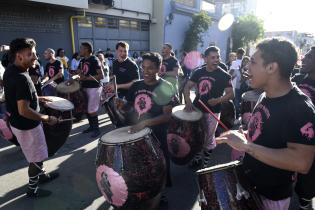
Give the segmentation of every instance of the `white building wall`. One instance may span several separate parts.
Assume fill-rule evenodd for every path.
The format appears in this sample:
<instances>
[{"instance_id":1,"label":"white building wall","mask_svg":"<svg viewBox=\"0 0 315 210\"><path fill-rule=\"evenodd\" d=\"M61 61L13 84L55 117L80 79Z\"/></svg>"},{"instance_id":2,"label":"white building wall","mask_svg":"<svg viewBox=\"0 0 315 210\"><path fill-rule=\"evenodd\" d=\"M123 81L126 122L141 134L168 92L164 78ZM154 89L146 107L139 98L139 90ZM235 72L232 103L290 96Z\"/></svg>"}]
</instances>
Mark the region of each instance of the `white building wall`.
<instances>
[{"instance_id":1,"label":"white building wall","mask_svg":"<svg viewBox=\"0 0 315 210\"><path fill-rule=\"evenodd\" d=\"M27 0L29 1L38 2L42 3L53 4L57 5L73 7L78 8L87 9L88 7L88 0Z\"/></svg>"}]
</instances>

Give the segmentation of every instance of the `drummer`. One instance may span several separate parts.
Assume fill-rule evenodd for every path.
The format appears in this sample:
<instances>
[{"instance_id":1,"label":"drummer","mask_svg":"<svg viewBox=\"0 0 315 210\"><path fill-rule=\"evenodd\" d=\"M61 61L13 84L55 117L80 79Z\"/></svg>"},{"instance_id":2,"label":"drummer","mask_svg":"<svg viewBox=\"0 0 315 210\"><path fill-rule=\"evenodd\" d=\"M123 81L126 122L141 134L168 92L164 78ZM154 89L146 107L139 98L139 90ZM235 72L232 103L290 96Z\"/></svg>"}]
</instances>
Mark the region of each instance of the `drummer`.
<instances>
[{"instance_id":1,"label":"drummer","mask_svg":"<svg viewBox=\"0 0 315 210\"><path fill-rule=\"evenodd\" d=\"M315 151L315 138L314 134L315 114L315 108L310 99L303 94L296 86L291 83L290 78L291 73L297 60L297 53L293 44L285 40L273 38L265 40L258 44L249 64L249 80L251 88L260 88L265 91L255 107L248 126L248 132L246 136L242 130L238 131L228 131L215 140L219 143L227 143L232 147L240 151L246 152L242 165L243 179L247 181L249 186L259 194L266 209L288 210L293 189L293 181L292 176L297 172L303 174L307 174L311 167L314 159Z\"/></svg>"},{"instance_id":2,"label":"drummer","mask_svg":"<svg viewBox=\"0 0 315 210\"><path fill-rule=\"evenodd\" d=\"M49 48L47 49L46 49L44 53L44 57L48 62L45 67L44 73L44 77L42 81L42 84L49 84L50 82L54 82L57 84L58 84L64 81L64 71L63 66L61 62L55 58L55 52L53 49ZM46 86L46 90L44 91L44 95L52 95L50 96L56 95L55 87L50 85L48 86Z\"/></svg>"},{"instance_id":3,"label":"drummer","mask_svg":"<svg viewBox=\"0 0 315 210\"><path fill-rule=\"evenodd\" d=\"M94 138L100 135L98 117L98 111L99 107L102 88L100 85L100 82L103 78L102 68L98 59L96 56L92 55L93 49L92 45L87 42L82 42L80 48L80 56L83 57L80 62L78 72L80 76L81 86L85 92L87 96L88 102L87 111L87 115L89 126L83 133L88 133L92 132L91 137Z\"/></svg>"},{"instance_id":4,"label":"drummer","mask_svg":"<svg viewBox=\"0 0 315 210\"><path fill-rule=\"evenodd\" d=\"M313 46L307 53L302 60L301 74L298 74L292 78L292 81L295 82L305 95L306 95L311 99L313 104L315 104L315 46ZM297 181L295 186L295 190L299 198L300 209L307 209L313 205L311 201L314 196L315 198L315 163L314 161L309 173L305 175L303 174L298 174Z\"/></svg>"},{"instance_id":5,"label":"drummer","mask_svg":"<svg viewBox=\"0 0 315 210\"><path fill-rule=\"evenodd\" d=\"M131 127L131 132L136 132L146 127L150 127L160 142L164 154L167 161L167 168L168 172L167 179L167 186L171 186L170 169L170 162L168 152L166 139L167 123L171 117L172 107L178 103L178 100L175 96L175 91L172 85L168 82L158 77L158 73L162 64L162 57L157 53L147 53L142 56L143 61L142 64L144 79L136 82L130 87L126 98L127 102L124 103L125 107L121 104L122 100L119 99L118 108L123 109L129 105L133 107L135 115L133 119L134 126Z\"/></svg>"},{"instance_id":6,"label":"drummer","mask_svg":"<svg viewBox=\"0 0 315 210\"><path fill-rule=\"evenodd\" d=\"M207 106L216 116L216 117L220 118L221 104L230 100L234 97L233 89L231 83L231 76L218 66L220 62L220 49L214 46L211 46L206 49L204 53L206 64L200 68L194 71L186 85L184 89L184 94L186 105L185 109L188 111L193 111L193 105L204 113L204 117L205 123L208 129L206 132L206 139L203 151L195 156L191 164L192 166L207 165L210 159L211 151L215 148L216 144L214 140L215 136L215 133L218 123L212 115L207 113L201 106L198 102L199 99L204 102ZM195 87L197 91L196 97L193 103L190 98L190 91Z\"/></svg>"},{"instance_id":7,"label":"drummer","mask_svg":"<svg viewBox=\"0 0 315 210\"><path fill-rule=\"evenodd\" d=\"M29 178L29 182L27 192L27 197L42 197L49 196L52 192L38 188L38 183L50 181L58 177L59 173L46 174L43 168L43 162L48 156L47 146L41 121L52 125L57 123L57 119L53 116L43 115L39 113L39 106L37 93L33 83L28 73L28 69L33 65L34 65L37 59L35 48L36 44L34 40L29 38L20 38L13 40L10 44L10 54L13 59L13 65L8 66L8 67L4 74L4 86L7 110L10 114L9 120L12 131L16 137L29 164L28 172Z\"/></svg>"}]
</instances>

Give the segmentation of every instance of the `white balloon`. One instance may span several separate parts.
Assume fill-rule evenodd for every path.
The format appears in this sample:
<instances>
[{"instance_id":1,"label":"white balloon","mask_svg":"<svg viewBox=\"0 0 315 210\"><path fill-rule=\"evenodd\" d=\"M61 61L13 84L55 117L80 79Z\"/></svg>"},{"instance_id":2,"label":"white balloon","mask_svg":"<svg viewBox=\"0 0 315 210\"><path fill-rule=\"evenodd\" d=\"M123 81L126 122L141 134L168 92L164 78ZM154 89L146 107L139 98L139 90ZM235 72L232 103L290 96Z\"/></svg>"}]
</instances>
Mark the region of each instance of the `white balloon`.
<instances>
[{"instance_id":1,"label":"white balloon","mask_svg":"<svg viewBox=\"0 0 315 210\"><path fill-rule=\"evenodd\" d=\"M229 13L227 14L226 14L222 17L221 18L218 23L218 27L220 31L224 31L231 27L234 21L234 15L233 15Z\"/></svg>"}]
</instances>

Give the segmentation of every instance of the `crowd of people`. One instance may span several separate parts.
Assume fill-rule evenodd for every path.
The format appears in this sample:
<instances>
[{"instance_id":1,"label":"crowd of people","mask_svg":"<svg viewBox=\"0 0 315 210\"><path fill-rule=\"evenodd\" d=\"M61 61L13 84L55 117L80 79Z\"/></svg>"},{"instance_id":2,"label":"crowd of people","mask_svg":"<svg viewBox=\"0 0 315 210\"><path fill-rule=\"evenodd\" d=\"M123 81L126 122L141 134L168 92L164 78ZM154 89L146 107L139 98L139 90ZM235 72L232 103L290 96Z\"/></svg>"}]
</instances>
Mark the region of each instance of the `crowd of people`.
<instances>
[{"instance_id":1,"label":"crowd of people","mask_svg":"<svg viewBox=\"0 0 315 210\"><path fill-rule=\"evenodd\" d=\"M315 119L315 47L311 48L302 60L302 66L297 75L292 75L298 56L294 45L287 41L276 38L265 40L258 44L255 52L251 57L245 56L246 52L241 48L230 54L226 65L222 62L219 47L209 45L203 54L204 64L194 69L189 69L183 61L187 53L180 61L176 58L171 43L164 43L160 54L155 52L141 53L141 58L136 54L129 58L129 44L120 40L116 45L116 57L109 50L93 52L93 46L87 42L81 43L80 52L74 54L71 61L65 55L65 51L61 48L56 52L52 48L45 49L44 56L47 63L42 74L36 51L36 42L29 38L19 38L11 42L3 80L7 110L10 114L9 121L13 133L16 137L29 164L29 183L27 193L29 197L48 196L51 192L38 188L38 183L50 181L56 178L58 174L47 174L43 169L43 162L47 157L47 147L43 133L42 123L54 124L58 123L58 118L39 113L39 101L46 102L48 96L56 95L56 85L71 78L78 80L87 97L86 116L90 126L82 133L91 133L92 139L100 135L98 116L102 89L115 75L116 79L118 96L115 100L116 108L132 115L128 124L132 126L130 132L135 133L147 127L151 128L160 142L167 164L167 187L171 186L170 160L167 145L167 127L172 114L172 108L183 103L187 112L197 110L202 111L206 138L202 149L190 163L191 167L207 167L213 151L218 144L226 143L234 149L244 153L242 157L241 176L248 181L248 186L258 194L265 208L269 210L288 210L294 188L299 197L300 209L307 209L311 204L311 200L315 195L315 167L313 163L315 151L314 123ZM223 106L233 100L237 119L240 117L242 98L242 94L250 90L259 90L263 92L257 101L245 130L235 121L233 129L225 132L216 133L220 116L224 111ZM192 90L197 95L193 101L190 96ZM162 201L166 201L166 197L162 196ZM127 126L122 124L116 127Z\"/></svg>"}]
</instances>

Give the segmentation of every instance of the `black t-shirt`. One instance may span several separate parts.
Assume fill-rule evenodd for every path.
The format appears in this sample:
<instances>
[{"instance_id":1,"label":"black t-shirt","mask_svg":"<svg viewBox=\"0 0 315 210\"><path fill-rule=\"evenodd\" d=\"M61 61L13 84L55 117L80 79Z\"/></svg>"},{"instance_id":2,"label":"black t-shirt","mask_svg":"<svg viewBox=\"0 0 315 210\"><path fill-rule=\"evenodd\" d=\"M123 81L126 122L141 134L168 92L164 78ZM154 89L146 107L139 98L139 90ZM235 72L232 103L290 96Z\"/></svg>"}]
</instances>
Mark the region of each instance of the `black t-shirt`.
<instances>
[{"instance_id":1,"label":"black t-shirt","mask_svg":"<svg viewBox=\"0 0 315 210\"><path fill-rule=\"evenodd\" d=\"M33 83L30 77L28 72L22 72L18 67L14 65L10 65L6 70L4 74L4 85L6 104L7 111L10 113L9 121L12 126L18 129L23 130L27 130L32 129L39 125L40 122L28 119L20 115L18 111L17 100L26 100L30 102L30 108L31 108L39 113L39 107L37 94Z\"/></svg>"},{"instance_id":2,"label":"black t-shirt","mask_svg":"<svg viewBox=\"0 0 315 210\"><path fill-rule=\"evenodd\" d=\"M263 94L255 107L251 118L248 125L248 139L256 144L271 148L277 149L286 148L288 143L293 143L309 145L314 145L315 142L313 126L315 123L315 108L310 99L303 94L295 85L294 87L289 93L284 96L276 98L268 98ZM265 164L246 154L244 158L242 167L246 179L257 191L260 194L271 200L280 200L291 196L292 192L292 176L295 172L292 172L276 168Z\"/></svg>"},{"instance_id":3,"label":"black t-shirt","mask_svg":"<svg viewBox=\"0 0 315 210\"><path fill-rule=\"evenodd\" d=\"M312 80L308 75L302 74L298 74L292 78L292 81L295 82L302 92L306 95L312 100L313 104L315 104L315 80Z\"/></svg>"},{"instance_id":4,"label":"black t-shirt","mask_svg":"<svg viewBox=\"0 0 315 210\"><path fill-rule=\"evenodd\" d=\"M81 71L83 75L87 76L91 75L92 76L96 76L97 74L97 70L101 70L102 68L99 59L95 56L93 55L88 58L85 58L81 59L79 66L79 68ZM89 80L87 81L82 81L82 83L81 83L83 88L95 88L100 87L100 83L94 80Z\"/></svg>"},{"instance_id":5,"label":"black t-shirt","mask_svg":"<svg viewBox=\"0 0 315 210\"><path fill-rule=\"evenodd\" d=\"M58 60L56 60L52 63L48 62L46 65L44 73L48 75L49 79L53 78L56 74L58 74L61 69L63 68L62 63ZM64 77L62 75L62 78L59 78L54 81L58 84L64 81Z\"/></svg>"},{"instance_id":6,"label":"black t-shirt","mask_svg":"<svg viewBox=\"0 0 315 210\"><path fill-rule=\"evenodd\" d=\"M206 66L203 66L193 72L190 78L191 81L197 84L197 92L196 97L193 103L198 108L204 112L207 112L200 104L198 101L200 98L203 103L207 105L207 106L212 112L216 113L220 113L221 109L221 105L219 104L213 107L208 104L207 102L209 99L221 97L223 94L225 89L229 87L232 87L231 82L231 76L219 67L215 70L211 72L210 72L206 70Z\"/></svg>"},{"instance_id":7,"label":"black t-shirt","mask_svg":"<svg viewBox=\"0 0 315 210\"><path fill-rule=\"evenodd\" d=\"M30 67L28 71L30 76L34 76L41 77L40 66L39 64L36 64L35 67Z\"/></svg>"},{"instance_id":8,"label":"black t-shirt","mask_svg":"<svg viewBox=\"0 0 315 210\"><path fill-rule=\"evenodd\" d=\"M139 78L139 71L138 67L135 62L134 62L129 58L122 62L120 62L116 59L113 63L113 75L115 75L117 84L123 84L128 83L134 80L138 80ZM126 97L128 90L126 89L120 89L118 90L120 98L121 97Z\"/></svg>"},{"instance_id":9,"label":"black t-shirt","mask_svg":"<svg viewBox=\"0 0 315 210\"><path fill-rule=\"evenodd\" d=\"M138 81L133 84L130 88L126 97L126 99L129 103L133 105L134 111L133 122L131 123L135 124L144 120L153 118L163 114L163 107L169 105L173 106L177 104L178 101L175 95L174 89L170 83L162 79L159 79L158 83L154 85L149 85L145 84L143 80ZM166 125L155 126L151 129L156 130Z\"/></svg>"}]
</instances>

